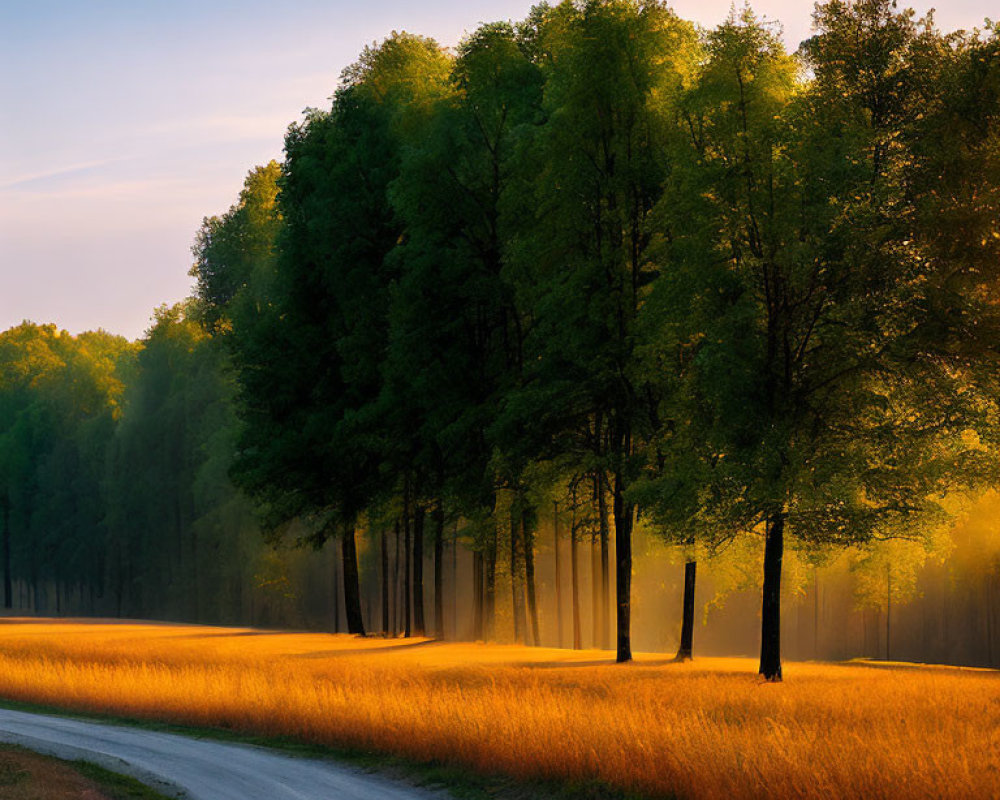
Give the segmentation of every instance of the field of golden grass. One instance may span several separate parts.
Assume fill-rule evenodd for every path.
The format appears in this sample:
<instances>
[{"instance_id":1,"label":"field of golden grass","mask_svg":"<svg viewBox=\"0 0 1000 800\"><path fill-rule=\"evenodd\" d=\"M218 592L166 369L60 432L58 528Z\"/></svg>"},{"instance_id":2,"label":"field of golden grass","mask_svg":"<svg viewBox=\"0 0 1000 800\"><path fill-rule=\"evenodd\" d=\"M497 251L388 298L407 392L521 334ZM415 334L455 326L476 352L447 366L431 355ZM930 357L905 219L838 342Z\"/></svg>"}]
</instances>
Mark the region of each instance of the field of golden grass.
<instances>
[{"instance_id":1,"label":"field of golden grass","mask_svg":"<svg viewBox=\"0 0 1000 800\"><path fill-rule=\"evenodd\" d=\"M858 798L947 798L1000 797L1000 672L930 667L787 663L784 684L759 681L753 660L705 658L681 665L643 654L631 665L614 665L610 653L473 644L457 644L195 626L5 619L0 624L0 697L73 709L295 738L310 743L363 748L520 778L593 781L654 797L715 798L853 797Z\"/></svg>"}]
</instances>

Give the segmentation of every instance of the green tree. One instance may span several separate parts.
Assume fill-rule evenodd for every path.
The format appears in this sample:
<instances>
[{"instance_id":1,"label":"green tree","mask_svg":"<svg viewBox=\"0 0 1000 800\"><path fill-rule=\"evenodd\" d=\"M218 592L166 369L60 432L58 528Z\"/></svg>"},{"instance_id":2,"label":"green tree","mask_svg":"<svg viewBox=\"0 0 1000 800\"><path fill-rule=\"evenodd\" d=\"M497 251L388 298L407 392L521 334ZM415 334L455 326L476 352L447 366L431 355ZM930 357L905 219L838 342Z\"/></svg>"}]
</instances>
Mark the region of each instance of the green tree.
<instances>
[{"instance_id":1,"label":"green tree","mask_svg":"<svg viewBox=\"0 0 1000 800\"><path fill-rule=\"evenodd\" d=\"M276 255L276 244L282 221L277 205L278 184L281 174L281 166L273 159L267 165L255 168L248 174L237 203L221 216L209 217L204 220L192 249L196 260L190 274L196 278L195 294L202 300L198 307L210 329L231 330L233 325L232 316L244 317L243 323L249 324L259 305L267 301Z\"/></svg>"},{"instance_id":2,"label":"green tree","mask_svg":"<svg viewBox=\"0 0 1000 800\"><path fill-rule=\"evenodd\" d=\"M410 126L399 177L391 186L391 200L406 233L391 257L399 276L392 293L389 353L383 402L396 421L406 449L398 458L432 497L435 552L440 557L446 499L470 518L492 514L496 505L493 444L487 435L504 388L511 381L511 341L518 337L512 293L503 278L504 244L511 226L505 210L519 133L537 119L541 96L541 73L526 55L512 26L503 23L484 25L462 42L451 73L451 89L437 100L422 127ZM476 526L485 535L474 545L496 561L495 526ZM441 559L435 558L436 586Z\"/></svg>"},{"instance_id":3,"label":"green tree","mask_svg":"<svg viewBox=\"0 0 1000 800\"><path fill-rule=\"evenodd\" d=\"M696 504L703 529L722 535L763 530L765 541L760 674L780 680L780 585L785 536L805 542L848 542L901 533L942 514L941 494L987 474L992 460L971 430L988 436L992 401L977 389L974 370L950 357L930 312L946 262L929 260L916 243L903 180L909 157L897 135L918 99L894 97L903 81L886 77L899 71L916 36L912 20L883 3L830 4L817 8L818 34L806 47L816 79L804 87L774 35L749 12L731 19L708 37L709 58L690 97L690 156L670 178L674 196L688 199L664 209L671 239L661 289L677 309L682 301L693 313L672 319L669 340L691 349L681 400L705 445L681 460L680 476L696 476L696 484L677 495ZM872 70L865 80L852 83L844 70ZM848 46L862 48L848 59L833 56ZM948 302L976 304L972 294L960 294Z\"/></svg>"},{"instance_id":4,"label":"green tree","mask_svg":"<svg viewBox=\"0 0 1000 800\"><path fill-rule=\"evenodd\" d=\"M659 198L665 171L663 137L669 106L678 95L695 45L692 26L681 22L661 3L612 2L564 3L549 12L538 28L537 45L546 80L544 102L547 119L525 154L523 169L531 188L522 201L537 208L533 220L513 241L510 271L524 320L521 386L509 395L499 426L512 453L527 445L529 457L551 457L558 453L577 452L584 470L598 473L598 500L609 487L614 521L618 661L631 659L630 628L631 534L635 508L628 491L642 461L640 442L647 432L647 380L635 371L635 323L653 275L647 259L647 216Z\"/></svg>"},{"instance_id":5,"label":"green tree","mask_svg":"<svg viewBox=\"0 0 1000 800\"><path fill-rule=\"evenodd\" d=\"M267 526L275 529L295 518L310 525L308 539L317 545L335 533L342 535L345 599L350 632L363 633L355 540L355 521L384 485L380 469L390 436L377 402L382 389L381 362L386 347L389 294L394 275L386 259L402 233L387 199L388 185L398 175L401 141L411 118L405 111L432 98L447 77L448 58L432 40L396 33L378 47L365 49L357 63L345 71L330 112L311 111L302 124L292 125L286 138L286 160L278 202L283 221L278 260L269 304L239 336L234 358L240 375L240 412L245 425L234 473L237 482L265 506Z\"/></svg>"}]
</instances>

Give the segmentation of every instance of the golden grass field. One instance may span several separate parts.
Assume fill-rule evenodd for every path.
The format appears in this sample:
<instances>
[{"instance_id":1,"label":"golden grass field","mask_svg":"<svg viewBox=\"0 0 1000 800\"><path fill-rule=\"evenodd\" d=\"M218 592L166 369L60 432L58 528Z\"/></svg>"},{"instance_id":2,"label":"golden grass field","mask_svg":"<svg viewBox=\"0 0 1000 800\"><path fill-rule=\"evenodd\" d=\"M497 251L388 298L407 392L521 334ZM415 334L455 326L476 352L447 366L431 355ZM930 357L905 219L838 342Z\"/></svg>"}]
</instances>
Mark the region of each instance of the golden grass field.
<instances>
[{"instance_id":1,"label":"golden grass field","mask_svg":"<svg viewBox=\"0 0 1000 800\"><path fill-rule=\"evenodd\" d=\"M614 665L609 653L473 644L457 644L195 626L7 619L0 624L0 697L73 709L281 736L324 745L358 747L520 778L595 781L656 797L674 794L683 798L843 797L866 798L949 798L1000 797L1000 672L944 668L853 664L787 663L784 684L762 683L753 660L705 658L681 665L643 654L631 665Z\"/></svg>"}]
</instances>

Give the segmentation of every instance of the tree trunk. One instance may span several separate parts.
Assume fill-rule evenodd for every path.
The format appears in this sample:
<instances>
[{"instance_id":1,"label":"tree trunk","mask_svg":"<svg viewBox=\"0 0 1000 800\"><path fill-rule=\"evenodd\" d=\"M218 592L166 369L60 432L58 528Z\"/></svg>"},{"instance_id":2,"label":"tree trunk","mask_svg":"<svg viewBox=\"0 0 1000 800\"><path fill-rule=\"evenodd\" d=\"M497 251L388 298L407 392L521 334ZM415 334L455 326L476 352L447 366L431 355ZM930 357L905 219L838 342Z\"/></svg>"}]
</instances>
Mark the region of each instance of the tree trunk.
<instances>
[{"instance_id":1,"label":"tree trunk","mask_svg":"<svg viewBox=\"0 0 1000 800\"><path fill-rule=\"evenodd\" d=\"M987 659L987 666L992 668L994 665L993 650L993 633L994 615L991 586L993 579L993 575L992 571L988 571L985 575L985 581L986 629Z\"/></svg>"},{"instance_id":2,"label":"tree trunk","mask_svg":"<svg viewBox=\"0 0 1000 800\"><path fill-rule=\"evenodd\" d=\"M10 504L9 494L4 497L3 508L3 535L2 546L4 603L5 609L11 609L13 604L12 591L11 558Z\"/></svg>"},{"instance_id":3,"label":"tree trunk","mask_svg":"<svg viewBox=\"0 0 1000 800\"><path fill-rule=\"evenodd\" d=\"M365 636L360 597L360 588L355 536L355 529L353 523L347 523L345 527L342 543L343 575L345 610L347 619L348 633Z\"/></svg>"},{"instance_id":4,"label":"tree trunk","mask_svg":"<svg viewBox=\"0 0 1000 800\"><path fill-rule=\"evenodd\" d=\"M814 660L818 660L819 656L819 595L818 568L814 567L814 606L813 610L814 634Z\"/></svg>"},{"instance_id":5,"label":"tree trunk","mask_svg":"<svg viewBox=\"0 0 1000 800\"><path fill-rule=\"evenodd\" d=\"M334 633L340 633L340 586L341 582L339 573L340 567L335 555L335 551L331 551L333 580L333 600L334 604L333 613L333 627ZM269 604L265 604L266 609Z\"/></svg>"},{"instance_id":6,"label":"tree trunk","mask_svg":"<svg viewBox=\"0 0 1000 800\"><path fill-rule=\"evenodd\" d=\"M426 628L424 610L423 575L424 549L424 532L425 510L422 504L417 502L414 509L413 534L413 636L426 636Z\"/></svg>"},{"instance_id":7,"label":"tree trunk","mask_svg":"<svg viewBox=\"0 0 1000 800\"><path fill-rule=\"evenodd\" d=\"M778 681L782 679L780 633L780 600L783 548L784 515L775 512L767 522L764 561L764 578L762 598L761 648L759 672L767 681Z\"/></svg>"},{"instance_id":8,"label":"tree trunk","mask_svg":"<svg viewBox=\"0 0 1000 800\"><path fill-rule=\"evenodd\" d=\"M686 562L685 571L682 623L680 646L676 657L677 661L686 661L692 659L693 649L693 636L695 601L696 573L697 561L691 560Z\"/></svg>"},{"instance_id":9,"label":"tree trunk","mask_svg":"<svg viewBox=\"0 0 1000 800\"><path fill-rule=\"evenodd\" d=\"M391 629L393 637L397 636L399 632L399 624L400 610L399 608L400 598L400 523L398 517L394 524L394 549L393 570L392 593L392 614Z\"/></svg>"},{"instance_id":10,"label":"tree trunk","mask_svg":"<svg viewBox=\"0 0 1000 800\"><path fill-rule=\"evenodd\" d=\"M389 611L390 607L389 602L389 579L387 533L383 526L380 537L381 551L381 594L382 616L382 632L384 636L389 636Z\"/></svg>"},{"instance_id":11,"label":"tree trunk","mask_svg":"<svg viewBox=\"0 0 1000 800\"><path fill-rule=\"evenodd\" d=\"M494 523L488 542L485 560L484 622L483 639L487 641L495 639L496 578L496 565L498 554L497 529Z\"/></svg>"},{"instance_id":12,"label":"tree trunk","mask_svg":"<svg viewBox=\"0 0 1000 800\"><path fill-rule=\"evenodd\" d=\"M451 580L450 585L452 620L452 637L455 641L459 639L458 618L458 563L457 552L459 528L459 524L456 519L455 528L455 532L451 547L452 559Z\"/></svg>"},{"instance_id":13,"label":"tree trunk","mask_svg":"<svg viewBox=\"0 0 1000 800\"><path fill-rule=\"evenodd\" d=\"M891 662L891 625L892 603L892 580L891 567L887 565L887 606L886 629L886 660Z\"/></svg>"},{"instance_id":14,"label":"tree trunk","mask_svg":"<svg viewBox=\"0 0 1000 800\"><path fill-rule=\"evenodd\" d=\"M444 517L443 501L438 497L433 510L434 532L434 588L435 636L439 639L444 639L443 584Z\"/></svg>"},{"instance_id":15,"label":"tree trunk","mask_svg":"<svg viewBox=\"0 0 1000 800\"><path fill-rule=\"evenodd\" d=\"M403 524L404 536L404 637L409 638L412 632L411 625L411 601L412 595L411 572L411 547L410 524L409 485L407 480L404 486Z\"/></svg>"},{"instance_id":16,"label":"tree trunk","mask_svg":"<svg viewBox=\"0 0 1000 800\"><path fill-rule=\"evenodd\" d=\"M201 589L199 573L199 551L197 531L197 526L189 523L190 535L191 562L192 590L192 599L194 610L194 617L196 622L202 622L202 608Z\"/></svg>"},{"instance_id":17,"label":"tree trunk","mask_svg":"<svg viewBox=\"0 0 1000 800\"><path fill-rule=\"evenodd\" d=\"M553 505L553 519L555 574L556 608L557 630L557 646L560 648L564 647L562 607L562 590L560 556L559 531L558 502L554 500Z\"/></svg>"},{"instance_id":18,"label":"tree trunk","mask_svg":"<svg viewBox=\"0 0 1000 800\"><path fill-rule=\"evenodd\" d=\"M616 534L616 589L617 611L617 649L616 660L620 663L632 660L630 629L630 618L631 606L630 601L632 562L632 544L633 504L625 502L625 477L619 469L615 474L613 492L614 519ZM631 447L623 447L623 452L629 452Z\"/></svg>"},{"instance_id":19,"label":"tree trunk","mask_svg":"<svg viewBox=\"0 0 1000 800\"><path fill-rule=\"evenodd\" d=\"M570 547L571 567L571 590L572 612L573 642L573 648L577 650L582 649L582 638L580 612L579 597L578 541L577 532L575 495L574 489L573 507L571 515Z\"/></svg>"},{"instance_id":20,"label":"tree trunk","mask_svg":"<svg viewBox=\"0 0 1000 800\"><path fill-rule=\"evenodd\" d=\"M592 643L593 649L600 649L603 645L601 638L600 621L601 597L599 551L598 536L591 530L590 542L591 583Z\"/></svg>"},{"instance_id":21,"label":"tree trunk","mask_svg":"<svg viewBox=\"0 0 1000 800\"><path fill-rule=\"evenodd\" d=\"M484 559L482 551L473 551L473 558L473 641L484 640L484 595L485 591L484 580Z\"/></svg>"},{"instance_id":22,"label":"tree trunk","mask_svg":"<svg viewBox=\"0 0 1000 800\"><path fill-rule=\"evenodd\" d=\"M609 615L610 593L609 570L609 526L608 513L605 490L605 477L603 472L598 472L595 479L595 491L597 492L599 520L600 554L601 580L600 591L600 648L605 649L610 649L610 620Z\"/></svg>"},{"instance_id":23,"label":"tree trunk","mask_svg":"<svg viewBox=\"0 0 1000 800\"><path fill-rule=\"evenodd\" d=\"M540 639L539 622L536 595L534 559L534 532L531 527L528 509L524 508L521 513L521 539L524 547L525 571L527 590L528 611L530 620L533 644L537 647L541 645Z\"/></svg>"},{"instance_id":24,"label":"tree trunk","mask_svg":"<svg viewBox=\"0 0 1000 800\"><path fill-rule=\"evenodd\" d=\"M522 574L519 553L519 543L520 515L512 503L510 511L510 566L514 639L516 643L523 644L527 625L524 606L524 589L521 578Z\"/></svg>"}]
</instances>

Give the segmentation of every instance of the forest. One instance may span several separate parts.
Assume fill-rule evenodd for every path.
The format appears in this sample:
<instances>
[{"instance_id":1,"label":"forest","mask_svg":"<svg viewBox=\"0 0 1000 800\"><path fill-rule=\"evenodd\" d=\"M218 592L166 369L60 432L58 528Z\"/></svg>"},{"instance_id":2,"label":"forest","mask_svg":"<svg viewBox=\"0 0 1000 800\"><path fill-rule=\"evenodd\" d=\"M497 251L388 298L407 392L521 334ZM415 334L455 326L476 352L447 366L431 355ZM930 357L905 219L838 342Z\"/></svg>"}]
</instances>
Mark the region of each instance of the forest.
<instances>
[{"instance_id":1,"label":"forest","mask_svg":"<svg viewBox=\"0 0 1000 800\"><path fill-rule=\"evenodd\" d=\"M253 167L229 210L206 218L193 243L193 296L157 312L141 341L26 322L0 334L0 517L4 607L21 611L318 628L377 634L606 648L628 662L634 647L692 657L696 629L715 653L759 651L761 676L780 681L783 648L798 658L868 656L998 666L1000 415L1000 26L950 33L887 0L817 3L812 36L789 54L775 25L743 7L712 31L699 29L656 0L570 0L535 6L523 21L483 24L452 50L419 35L393 32L343 71L328 109L309 109L287 128L283 160Z\"/></svg>"}]
</instances>

